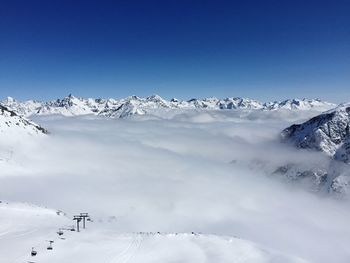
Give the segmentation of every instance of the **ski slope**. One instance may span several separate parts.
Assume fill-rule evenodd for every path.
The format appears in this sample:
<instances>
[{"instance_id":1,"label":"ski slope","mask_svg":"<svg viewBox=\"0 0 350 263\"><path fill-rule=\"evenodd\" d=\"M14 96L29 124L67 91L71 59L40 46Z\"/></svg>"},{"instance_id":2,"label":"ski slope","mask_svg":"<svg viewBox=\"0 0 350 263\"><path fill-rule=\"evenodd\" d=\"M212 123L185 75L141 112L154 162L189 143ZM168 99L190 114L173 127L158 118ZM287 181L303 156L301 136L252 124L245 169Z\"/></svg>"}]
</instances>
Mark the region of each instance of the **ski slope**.
<instances>
[{"instance_id":1,"label":"ski slope","mask_svg":"<svg viewBox=\"0 0 350 263\"><path fill-rule=\"evenodd\" d=\"M138 263L195 262L227 262L266 263L270 262L301 263L306 261L269 250L251 242L233 237L191 233L175 233L171 234L143 232L133 233L122 233L116 229L117 224L106 221L88 222L87 227L79 232L69 230L72 221L62 213L54 210L42 208L26 204L0 203L0 262L15 263L26 262L49 263L74 263L78 262L91 263ZM53 250L47 250L49 239L53 241ZM61 237L56 233L58 229L64 227L64 233ZM37 252L37 256L31 256L31 247Z\"/></svg>"},{"instance_id":2,"label":"ski slope","mask_svg":"<svg viewBox=\"0 0 350 263\"><path fill-rule=\"evenodd\" d=\"M28 204L12 203L2 202L0 204L0 262L5 263L26 262L30 259L29 255L32 247L39 249L45 249L47 244L46 240L55 239L57 235L56 232L59 227L66 225L71 221L61 213L55 210L43 208Z\"/></svg>"}]
</instances>

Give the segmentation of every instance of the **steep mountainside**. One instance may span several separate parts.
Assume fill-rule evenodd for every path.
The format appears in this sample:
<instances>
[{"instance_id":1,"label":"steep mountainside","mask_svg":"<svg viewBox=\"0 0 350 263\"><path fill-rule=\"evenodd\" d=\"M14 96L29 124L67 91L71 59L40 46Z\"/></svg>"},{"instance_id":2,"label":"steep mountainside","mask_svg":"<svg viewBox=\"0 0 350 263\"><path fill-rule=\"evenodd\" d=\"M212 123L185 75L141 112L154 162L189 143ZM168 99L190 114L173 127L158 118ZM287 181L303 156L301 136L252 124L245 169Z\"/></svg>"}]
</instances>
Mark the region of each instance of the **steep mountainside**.
<instances>
[{"instance_id":1,"label":"steep mountainside","mask_svg":"<svg viewBox=\"0 0 350 263\"><path fill-rule=\"evenodd\" d=\"M303 148L315 149L324 152L330 156L334 156L338 149L342 148L343 144L349 140L350 136L350 104L344 104L346 105L341 105L334 109L319 115L301 124L295 124L285 129L282 133L283 140L292 143L298 147ZM345 149L340 151L344 153L348 149L345 144ZM342 154L338 153L337 157Z\"/></svg>"},{"instance_id":2,"label":"steep mountainside","mask_svg":"<svg viewBox=\"0 0 350 263\"><path fill-rule=\"evenodd\" d=\"M19 116L13 111L9 110L5 107L1 105L0 106L0 133L4 134L4 133L13 135L16 134L31 134L29 135L38 134L45 134L49 133L45 129L31 121L30 121L23 117Z\"/></svg>"},{"instance_id":3,"label":"steep mountainside","mask_svg":"<svg viewBox=\"0 0 350 263\"><path fill-rule=\"evenodd\" d=\"M292 173L296 178L302 178L306 175L313 178L314 183L320 187L325 187L327 191L332 191L338 193L345 193L350 191L350 170L348 164L350 164L350 104L343 104L334 109L319 115L301 124L296 124L289 127L282 131L281 135L284 142L290 143L299 148L316 150L323 152L332 159L328 168L320 170L321 178L315 171L309 170L301 172L294 172L299 168L292 165L287 165L281 168L276 172L284 174Z\"/></svg>"},{"instance_id":4,"label":"steep mountainside","mask_svg":"<svg viewBox=\"0 0 350 263\"><path fill-rule=\"evenodd\" d=\"M180 109L185 110L189 109L208 110L263 110L267 111L286 110L309 110L324 111L335 107L333 103L324 102L317 99L313 100L309 100L305 99L301 100L296 99L277 102L262 103L258 101L244 98L231 98L219 99L214 97L202 99L193 99L186 101L181 101L174 99L167 101L157 95L150 96L145 98L141 98L136 96L131 96L120 100L114 99L106 99L78 98L70 95L62 99L58 99L54 101L40 102L31 100L23 102L20 102L10 97L3 101L2 104L23 116L60 114L66 116L89 115L87 114L100 115L113 118L123 118L135 115L144 115L154 110L171 109Z\"/></svg>"}]
</instances>

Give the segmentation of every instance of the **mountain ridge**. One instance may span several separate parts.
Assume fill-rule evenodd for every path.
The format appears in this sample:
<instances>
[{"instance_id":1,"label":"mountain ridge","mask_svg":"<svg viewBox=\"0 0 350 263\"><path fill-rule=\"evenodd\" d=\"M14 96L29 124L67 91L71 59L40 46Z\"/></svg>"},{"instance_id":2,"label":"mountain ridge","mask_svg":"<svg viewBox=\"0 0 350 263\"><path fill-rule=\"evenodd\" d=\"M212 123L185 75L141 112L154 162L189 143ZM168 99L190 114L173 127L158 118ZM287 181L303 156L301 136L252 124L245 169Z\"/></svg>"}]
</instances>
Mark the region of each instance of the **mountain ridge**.
<instances>
[{"instance_id":1,"label":"mountain ridge","mask_svg":"<svg viewBox=\"0 0 350 263\"><path fill-rule=\"evenodd\" d=\"M350 104L342 104L334 109L325 112L312 118L304 123L298 124L294 124L282 131L281 136L283 141L292 143L299 148L305 148L314 149L323 152L332 157L335 157L337 151L344 143L350 139Z\"/></svg>"},{"instance_id":2,"label":"mountain ridge","mask_svg":"<svg viewBox=\"0 0 350 263\"><path fill-rule=\"evenodd\" d=\"M300 124L294 124L282 131L281 134L282 142L288 143L298 148L318 151L323 153L330 157L331 161L330 167L323 171L323 179L316 184L321 185L322 181L328 185L328 191L332 191L340 194L350 192L350 175L348 166L350 163L350 103L340 105L334 109L325 112L312 118L305 122ZM305 171L316 179L317 177L313 171Z\"/></svg>"},{"instance_id":3,"label":"mountain ridge","mask_svg":"<svg viewBox=\"0 0 350 263\"><path fill-rule=\"evenodd\" d=\"M135 95L120 99L84 98L80 97L76 97L71 94L61 99L41 102L33 100L29 100L21 102L9 97L0 103L14 111L19 115L27 117L35 115L47 115L58 114L66 116L93 115L97 115L114 118L125 118L134 115L143 115L148 113L153 110L171 109L184 110L192 109L203 110L261 110L265 111L288 110L309 110L324 111L335 107L335 104L317 99L289 99L282 101L265 102L265 103L252 99L236 97L229 97L222 99L211 97L202 99L178 100L174 98L170 100L166 100L158 95L152 95L144 98L135 96Z\"/></svg>"},{"instance_id":4,"label":"mountain ridge","mask_svg":"<svg viewBox=\"0 0 350 263\"><path fill-rule=\"evenodd\" d=\"M0 133L6 133L10 132L11 133L18 132L23 133L27 133L31 135L36 134L48 134L48 131L39 125L23 117L18 115L15 111L11 110L4 106L0 104Z\"/></svg>"}]
</instances>

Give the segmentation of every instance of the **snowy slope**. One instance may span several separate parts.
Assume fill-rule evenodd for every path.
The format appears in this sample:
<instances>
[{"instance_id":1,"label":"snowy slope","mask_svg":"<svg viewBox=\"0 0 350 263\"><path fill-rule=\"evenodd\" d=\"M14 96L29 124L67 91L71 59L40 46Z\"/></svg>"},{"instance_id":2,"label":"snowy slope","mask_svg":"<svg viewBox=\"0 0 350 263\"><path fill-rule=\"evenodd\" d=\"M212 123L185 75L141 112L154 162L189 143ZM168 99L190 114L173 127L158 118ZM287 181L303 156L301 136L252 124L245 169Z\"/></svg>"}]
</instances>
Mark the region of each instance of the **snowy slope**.
<instances>
[{"instance_id":1,"label":"snowy slope","mask_svg":"<svg viewBox=\"0 0 350 263\"><path fill-rule=\"evenodd\" d=\"M339 161L349 165L350 161L350 104L343 104L334 109L319 115L301 124L295 124L283 130L281 134L283 141L294 145L299 148L316 150L324 153L333 159L329 167L325 168L316 167L312 169L302 171L293 165L287 165L278 169L277 173L288 174L292 174L296 177L302 178L307 176L313 178L314 183L320 187L325 187L327 191L345 194L350 191L350 170L348 166L339 163Z\"/></svg>"},{"instance_id":2,"label":"snowy slope","mask_svg":"<svg viewBox=\"0 0 350 263\"><path fill-rule=\"evenodd\" d=\"M31 101L19 102L10 97L4 100L2 103L19 114L24 116L39 115L47 115L58 114L66 116L73 116L93 114L94 115L100 115L113 118L123 118L135 115L143 115L156 110L180 109L183 110L195 109L200 110L263 110L267 111L286 110L307 110L324 111L335 107L335 104L330 103L319 100L295 99L276 102L263 103L251 99L235 97L230 98L220 99L214 97L202 99L193 99L186 101L181 101L174 99L168 101L157 95L153 95L145 98L141 98L136 96L130 96L126 98L118 100L114 99L106 99L78 98L70 95L62 99L58 99L54 101L43 102Z\"/></svg>"},{"instance_id":3,"label":"snowy slope","mask_svg":"<svg viewBox=\"0 0 350 263\"><path fill-rule=\"evenodd\" d=\"M270 250L251 242L237 238L231 237L190 233L178 234L148 233L120 233L114 229L115 225L109 225L105 223L87 223L87 227L80 232L68 230L73 221L60 212L54 210L46 209L26 204L15 204L1 202L0 207L0 262L15 263L26 262L57 263L61 262L70 263L80 262L89 263L105 263L130 262L139 263L196 262L223 263L227 262L266 263L270 262L301 263L306 261ZM54 241L52 245L53 250L46 250L50 240ZM37 253L36 257L30 255L32 246ZM63 236L58 236L57 231L63 228Z\"/></svg>"},{"instance_id":4,"label":"snowy slope","mask_svg":"<svg viewBox=\"0 0 350 263\"><path fill-rule=\"evenodd\" d=\"M240 262L249 263L266 263L270 262L301 263L305 261L295 257L280 254L276 252L270 251L251 242L231 237L225 237L213 235L185 234L140 233L128 234L118 234L111 231L93 229L89 229L79 234L69 234L67 242L61 242L56 246L54 255L47 253L37 257L40 262L47 263L65 262L69 263L78 262L90 263L94 262L109 263L125 262L136 263L168 263L172 262L193 263L205 263L203 262L214 263L218 262L223 263ZM91 239L95 241L95 245L91 243Z\"/></svg>"},{"instance_id":5,"label":"snowy slope","mask_svg":"<svg viewBox=\"0 0 350 263\"><path fill-rule=\"evenodd\" d=\"M8 263L27 262L30 258L30 253L33 246L37 249L45 249L47 244L46 240L56 239L58 228L67 225L71 221L56 210L47 209L28 204L14 203L8 203L1 200L0 207L0 262Z\"/></svg>"},{"instance_id":6,"label":"snowy slope","mask_svg":"<svg viewBox=\"0 0 350 263\"><path fill-rule=\"evenodd\" d=\"M47 132L45 129L31 121L23 117L19 116L13 111L9 110L5 107L1 105L0 106L0 133L3 137L6 134L11 136L12 137L18 136L26 134L29 135L46 134Z\"/></svg>"},{"instance_id":7,"label":"snowy slope","mask_svg":"<svg viewBox=\"0 0 350 263\"><path fill-rule=\"evenodd\" d=\"M346 105L341 105L334 109L319 115L301 124L295 124L285 129L282 133L282 139L285 141L290 142L298 147L303 148L315 149L324 152L330 156L334 156L337 151L350 137L350 104L344 104ZM344 159L346 157L339 153ZM341 152L346 153L346 150Z\"/></svg>"}]
</instances>

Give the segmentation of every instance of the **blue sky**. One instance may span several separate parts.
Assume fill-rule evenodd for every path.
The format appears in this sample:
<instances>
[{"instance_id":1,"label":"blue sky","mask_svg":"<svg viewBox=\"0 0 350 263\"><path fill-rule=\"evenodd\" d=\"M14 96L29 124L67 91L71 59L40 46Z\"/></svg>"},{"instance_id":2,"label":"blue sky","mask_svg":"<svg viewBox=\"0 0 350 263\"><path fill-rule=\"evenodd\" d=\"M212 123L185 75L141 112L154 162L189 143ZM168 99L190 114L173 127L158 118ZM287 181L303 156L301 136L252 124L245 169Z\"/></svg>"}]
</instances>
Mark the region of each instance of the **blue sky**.
<instances>
[{"instance_id":1,"label":"blue sky","mask_svg":"<svg viewBox=\"0 0 350 263\"><path fill-rule=\"evenodd\" d=\"M121 97L132 95L147 96L155 93L167 98L175 97L183 99L212 96L222 97L239 96L249 97L265 101L295 97L317 97L337 102L350 101L350 1L190 1L151 0L137 1L25 1L2 1L0 11L0 97L11 96L21 99L54 99L72 93L78 96L95 97Z\"/></svg>"}]
</instances>

